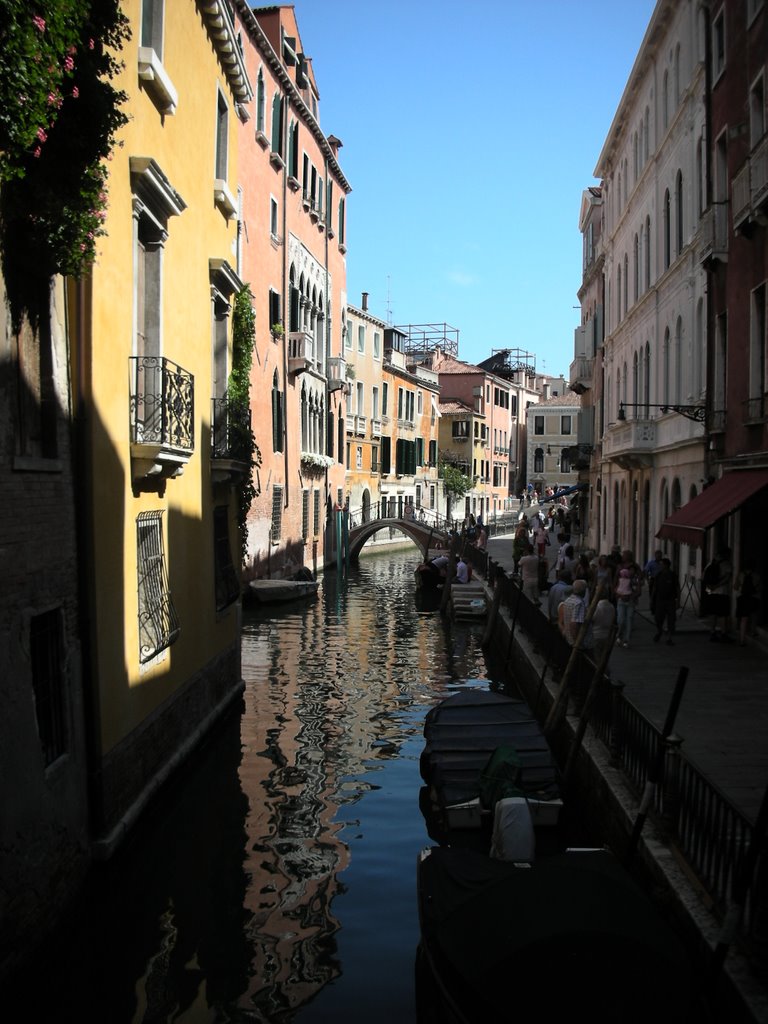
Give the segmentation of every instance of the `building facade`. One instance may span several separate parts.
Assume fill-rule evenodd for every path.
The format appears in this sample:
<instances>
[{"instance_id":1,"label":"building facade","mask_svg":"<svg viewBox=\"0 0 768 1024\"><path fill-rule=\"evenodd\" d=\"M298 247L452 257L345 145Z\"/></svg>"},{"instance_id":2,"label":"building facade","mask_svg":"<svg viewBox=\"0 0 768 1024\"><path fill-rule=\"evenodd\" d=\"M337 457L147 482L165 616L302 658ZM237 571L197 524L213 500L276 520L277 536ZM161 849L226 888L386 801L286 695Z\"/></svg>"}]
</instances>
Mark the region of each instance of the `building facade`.
<instances>
[{"instance_id":1,"label":"building facade","mask_svg":"<svg viewBox=\"0 0 768 1024\"><path fill-rule=\"evenodd\" d=\"M253 96L239 134L238 256L241 275L254 295L256 342L252 373L252 417L262 459L249 521L246 578L289 576L304 564L316 571L335 557L334 506L344 494L347 414L344 339L346 295L346 197L351 189L338 163L339 139L320 128L319 95L312 60L305 53L292 6L253 8L241 0L235 4L237 29L249 80L253 82Z\"/></svg>"},{"instance_id":2,"label":"building facade","mask_svg":"<svg viewBox=\"0 0 768 1024\"><path fill-rule=\"evenodd\" d=\"M653 14L594 172L601 182L603 271L605 278L602 414L595 440L599 443L599 465L593 478L592 519L599 518L599 534L592 536L598 550L618 544L644 558L655 544L654 536L667 515L701 490L705 460L704 401L706 386L706 278L700 259L702 216L705 204L706 132L704 19L699 4L689 1L660 0ZM583 301L596 303L591 293Z\"/></svg>"}]
</instances>

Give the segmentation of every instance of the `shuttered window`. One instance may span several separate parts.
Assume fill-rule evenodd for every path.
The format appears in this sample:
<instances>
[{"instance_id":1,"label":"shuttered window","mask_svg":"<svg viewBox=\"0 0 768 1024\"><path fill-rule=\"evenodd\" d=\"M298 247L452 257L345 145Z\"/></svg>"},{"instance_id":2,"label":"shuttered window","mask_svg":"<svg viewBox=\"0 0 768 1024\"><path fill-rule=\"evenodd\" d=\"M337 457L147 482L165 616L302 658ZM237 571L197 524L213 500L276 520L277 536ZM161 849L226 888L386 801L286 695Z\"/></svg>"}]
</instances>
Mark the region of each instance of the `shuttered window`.
<instances>
[{"instance_id":1,"label":"shuttered window","mask_svg":"<svg viewBox=\"0 0 768 1024\"><path fill-rule=\"evenodd\" d=\"M282 486L276 485L273 488L272 513L271 540L275 542L281 539L282 521L283 501L282 494L283 490Z\"/></svg>"}]
</instances>

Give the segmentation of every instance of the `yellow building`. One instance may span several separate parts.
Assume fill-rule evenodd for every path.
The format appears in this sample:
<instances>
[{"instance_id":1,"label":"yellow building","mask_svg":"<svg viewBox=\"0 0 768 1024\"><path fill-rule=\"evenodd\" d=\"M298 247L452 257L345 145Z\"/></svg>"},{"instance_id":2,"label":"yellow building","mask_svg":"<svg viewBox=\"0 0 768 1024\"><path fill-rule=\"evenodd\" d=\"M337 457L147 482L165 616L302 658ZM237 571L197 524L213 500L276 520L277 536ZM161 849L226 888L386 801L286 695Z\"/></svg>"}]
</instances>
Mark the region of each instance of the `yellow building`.
<instances>
[{"instance_id":1,"label":"yellow building","mask_svg":"<svg viewBox=\"0 0 768 1024\"><path fill-rule=\"evenodd\" d=\"M124 67L117 85L126 92L129 118L109 169L106 229L90 279L72 290L70 301L75 411L79 427L84 548L87 555L85 637L90 692L88 706L96 800L94 817L104 854L108 854L152 792L242 690L239 667L240 583L234 483L245 466L233 460L225 398L232 359L231 316L233 298L243 285L237 269L237 130L252 94L227 4L128 0L122 5L133 32L121 55Z\"/></svg>"}]
</instances>

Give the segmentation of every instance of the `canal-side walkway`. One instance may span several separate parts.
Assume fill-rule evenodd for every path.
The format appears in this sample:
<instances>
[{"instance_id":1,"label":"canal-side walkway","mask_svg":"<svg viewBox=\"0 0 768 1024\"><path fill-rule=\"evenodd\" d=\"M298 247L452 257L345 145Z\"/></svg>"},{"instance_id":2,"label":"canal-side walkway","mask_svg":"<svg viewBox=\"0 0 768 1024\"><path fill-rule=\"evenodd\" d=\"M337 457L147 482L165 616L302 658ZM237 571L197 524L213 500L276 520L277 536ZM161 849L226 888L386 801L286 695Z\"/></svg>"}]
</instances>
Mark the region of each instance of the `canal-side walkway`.
<instances>
[{"instance_id":1,"label":"canal-side walkway","mask_svg":"<svg viewBox=\"0 0 768 1024\"><path fill-rule=\"evenodd\" d=\"M681 665L690 669L674 730L683 739L682 750L707 778L716 785L743 814L754 821L768 783L768 652L761 642L749 637L746 646L710 642L708 625L689 607L680 615L673 646L652 641L656 631L644 593L635 619L629 648L614 648L610 664L611 675L625 684L624 693L645 717L660 729L664 722ZM510 574L513 569L511 537L489 539L487 546L489 557Z\"/></svg>"}]
</instances>

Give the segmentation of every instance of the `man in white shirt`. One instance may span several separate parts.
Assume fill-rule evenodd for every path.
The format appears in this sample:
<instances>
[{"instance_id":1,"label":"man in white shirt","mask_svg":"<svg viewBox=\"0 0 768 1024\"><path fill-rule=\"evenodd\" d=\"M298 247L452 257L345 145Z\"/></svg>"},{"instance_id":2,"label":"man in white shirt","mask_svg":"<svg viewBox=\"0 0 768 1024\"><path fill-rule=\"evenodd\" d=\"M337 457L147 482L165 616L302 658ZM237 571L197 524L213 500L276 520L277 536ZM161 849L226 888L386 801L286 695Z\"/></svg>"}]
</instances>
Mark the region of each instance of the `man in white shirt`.
<instances>
[{"instance_id":1,"label":"man in white shirt","mask_svg":"<svg viewBox=\"0 0 768 1024\"><path fill-rule=\"evenodd\" d=\"M458 561L456 568L456 580L455 582L464 584L469 582L469 567L462 557Z\"/></svg>"}]
</instances>

